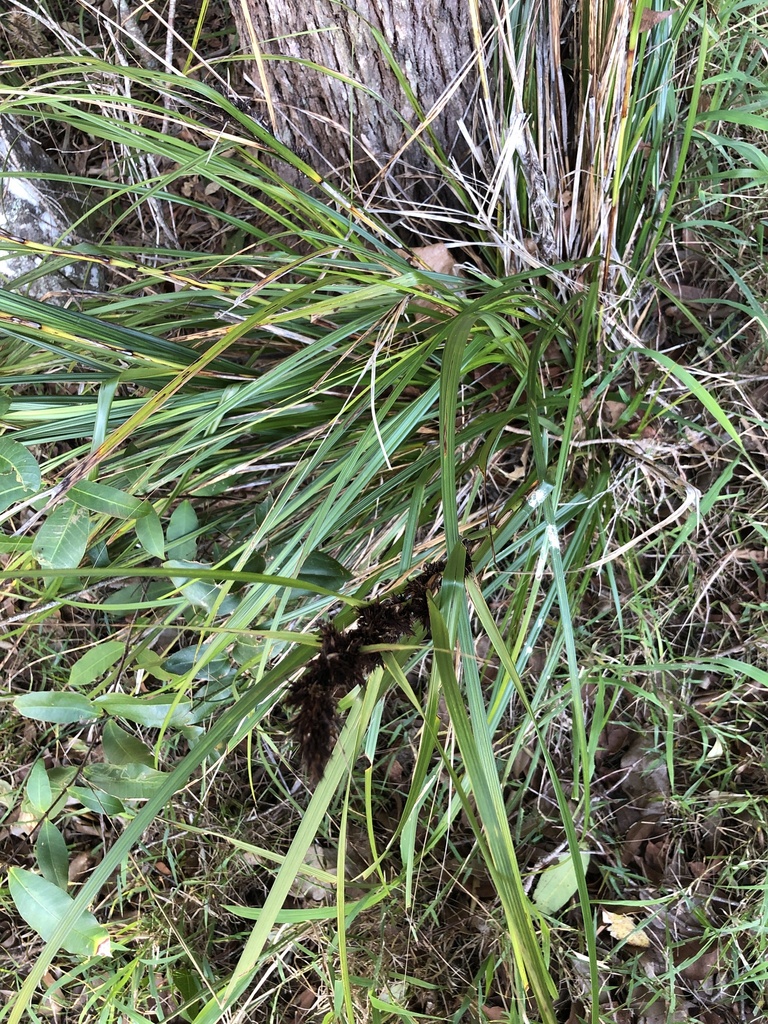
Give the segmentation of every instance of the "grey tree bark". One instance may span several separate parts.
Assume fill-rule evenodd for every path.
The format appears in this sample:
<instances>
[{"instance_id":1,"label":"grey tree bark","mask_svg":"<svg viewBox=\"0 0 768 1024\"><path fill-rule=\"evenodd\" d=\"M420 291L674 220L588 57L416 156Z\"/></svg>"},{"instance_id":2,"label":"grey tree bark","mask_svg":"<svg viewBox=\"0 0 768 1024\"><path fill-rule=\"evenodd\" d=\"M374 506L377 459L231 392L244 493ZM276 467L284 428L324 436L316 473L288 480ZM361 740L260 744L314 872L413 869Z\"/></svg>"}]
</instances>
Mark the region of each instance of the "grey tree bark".
<instances>
[{"instance_id":1,"label":"grey tree bark","mask_svg":"<svg viewBox=\"0 0 768 1024\"><path fill-rule=\"evenodd\" d=\"M29 250L15 248L11 251L2 248L3 236L56 247L64 237L73 242L72 225L77 224L78 238L89 237L84 215L87 210L87 196L72 183L64 184L64 170L26 131L24 125L12 116L3 113L0 117L0 168L14 173L0 175L0 284L11 288L23 287L25 294L57 304L67 304L75 288L100 289L102 274L99 268L91 266L83 273L82 264L75 263L53 271L41 272L42 255L31 246Z\"/></svg>"},{"instance_id":2,"label":"grey tree bark","mask_svg":"<svg viewBox=\"0 0 768 1024\"><path fill-rule=\"evenodd\" d=\"M348 4L329 0L230 0L243 51L253 54L249 75L264 119L280 139L328 179L372 186L383 182L413 196L413 178L422 182L431 163L413 135L427 117L431 133L446 153L460 154L466 147L458 123L468 118L477 79L469 0L349 0ZM425 129L418 136L429 145L430 135Z\"/></svg>"}]
</instances>

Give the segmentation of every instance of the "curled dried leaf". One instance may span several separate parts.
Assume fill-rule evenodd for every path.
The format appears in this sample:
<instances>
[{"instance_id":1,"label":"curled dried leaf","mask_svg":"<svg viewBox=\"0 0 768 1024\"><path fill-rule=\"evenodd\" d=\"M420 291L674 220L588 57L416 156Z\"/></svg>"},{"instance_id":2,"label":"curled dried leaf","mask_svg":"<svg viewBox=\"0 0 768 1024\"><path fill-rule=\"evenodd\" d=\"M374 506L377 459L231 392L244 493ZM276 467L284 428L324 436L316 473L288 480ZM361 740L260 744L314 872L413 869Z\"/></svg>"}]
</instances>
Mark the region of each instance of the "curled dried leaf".
<instances>
[{"instance_id":1,"label":"curled dried leaf","mask_svg":"<svg viewBox=\"0 0 768 1024\"><path fill-rule=\"evenodd\" d=\"M455 273L456 261L444 243L436 243L431 245L417 247L412 250L413 254L416 258L416 265L425 267L429 270L439 274L451 275Z\"/></svg>"},{"instance_id":2,"label":"curled dried leaf","mask_svg":"<svg viewBox=\"0 0 768 1024\"><path fill-rule=\"evenodd\" d=\"M673 12L672 10L662 11L656 11L645 8L642 13L639 28L639 32L646 32L658 24L671 17Z\"/></svg>"},{"instance_id":3,"label":"curled dried leaf","mask_svg":"<svg viewBox=\"0 0 768 1024\"><path fill-rule=\"evenodd\" d=\"M602 915L604 923L608 926L609 934L618 941L624 941L627 945L643 949L649 948L650 940L648 936L637 924L633 918L628 915L618 914L603 910Z\"/></svg>"}]
</instances>

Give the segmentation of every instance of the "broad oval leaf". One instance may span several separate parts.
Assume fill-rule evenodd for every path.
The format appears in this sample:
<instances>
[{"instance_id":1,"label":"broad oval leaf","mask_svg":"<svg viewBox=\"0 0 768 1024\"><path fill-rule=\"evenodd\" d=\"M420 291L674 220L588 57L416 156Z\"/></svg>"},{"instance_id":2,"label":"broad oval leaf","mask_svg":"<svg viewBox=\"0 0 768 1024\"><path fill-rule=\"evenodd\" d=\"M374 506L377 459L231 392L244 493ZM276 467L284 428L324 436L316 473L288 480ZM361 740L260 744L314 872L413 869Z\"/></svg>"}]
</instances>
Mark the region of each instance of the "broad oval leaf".
<instances>
[{"instance_id":1,"label":"broad oval leaf","mask_svg":"<svg viewBox=\"0 0 768 1024\"><path fill-rule=\"evenodd\" d=\"M137 670L141 670L159 680L164 681L169 681L172 677L172 673L164 667L164 660L162 655L153 650L146 649L137 651L132 660L134 665Z\"/></svg>"},{"instance_id":2,"label":"broad oval leaf","mask_svg":"<svg viewBox=\"0 0 768 1024\"><path fill-rule=\"evenodd\" d=\"M28 792L26 788L19 810L18 824L30 832L45 816L53 821L64 808L69 794L69 788L77 775L78 768L73 766L44 769L47 782L47 788L40 789L40 779L36 779ZM44 803L33 802L33 799Z\"/></svg>"},{"instance_id":3,"label":"broad oval leaf","mask_svg":"<svg viewBox=\"0 0 768 1024\"><path fill-rule=\"evenodd\" d=\"M167 555L169 559L194 560L197 552L197 541L195 536L198 526L198 519L194 509L189 501L185 499L174 511L171 516L166 530L167 546Z\"/></svg>"},{"instance_id":4,"label":"broad oval leaf","mask_svg":"<svg viewBox=\"0 0 768 1024\"><path fill-rule=\"evenodd\" d=\"M202 662L206 649L205 645L192 645L173 652L162 664L163 669L174 675L183 675L193 669L197 664ZM232 674L232 667L228 659L220 656L201 664L194 673L193 678L204 680L222 680Z\"/></svg>"},{"instance_id":5,"label":"broad oval leaf","mask_svg":"<svg viewBox=\"0 0 768 1024\"><path fill-rule=\"evenodd\" d=\"M67 724L99 717L99 712L87 698L80 694L54 691L42 691L19 695L13 702L14 708L24 716L36 720L59 724Z\"/></svg>"},{"instance_id":6,"label":"broad oval leaf","mask_svg":"<svg viewBox=\"0 0 768 1024\"><path fill-rule=\"evenodd\" d=\"M25 490L34 492L40 489L41 477L39 466L35 458L24 445L5 437L0 439L0 475L8 475L13 477L16 483L22 486Z\"/></svg>"},{"instance_id":7,"label":"broad oval leaf","mask_svg":"<svg viewBox=\"0 0 768 1024\"><path fill-rule=\"evenodd\" d=\"M0 511L4 511L14 504L23 501L32 496L33 492L27 490L15 482L15 478L10 475L2 475L0 478Z\"/></svg>"},{"instance_id":8,"label":"broad oval leaf","mask_svg":"<svg viewBox=\"0 0 768 1024\"><path fill-rule=\"evenodd\" d=\"M0 499L4 508L14 502L37 492L41 485L41 476L38 463L26 447L8 438L0 438Z\"/></svg>"},{"instance_id":9,"label":"broad oval leaf","mask_svg":"<svg viewBox=\"0 0 768 1024\"><path fill-rule=\"evenodd\" d=\"M253 552L242 566L238 570L245 573L264 574L266 567L266 560L264 556L261 552Z\"/></svg>"},{"instance_id":10,"label":"broad oval leaf","mask_svg":"<svg viewBox=\"0 0 768 1024\"><path fill-rule=\"evenodd\" d=\"M163 608L181 605L184 599L173 592L173 588L170 582L155 581L148 584L143 582L129 584L110 593L102 602L100 607L105 614L115 616L140 610Z\"/></svg>"},{"instance_id":11,"label":"broad oval leaf","mask_svg":"<svg viewBox=\"0 0 768 1024\"><path fill-rule=\"evenodd\" d=\"M553 914L563 907L572 897L576 893L578 885L575 865L571 853L564 853L558 861L548 866L542 871L533 897L533 901L537 908L546 914ZM582 872L586 872L590 859L590 853L582 851L580 855Z\"/></svg>"},{"instance_id":12,"label":"broad oval leaf","mask_svg":"<svg viewBox=\"0 0 768 1024\"><path fill-rule=\"evenodd\" d=\"M46 814L51 806L53 798L51 785L46 768L42 760L38 760L34 764L27 777L25 788L25 796L30 808L39 818Z\"/></svg>"},{"instance_id":13,"label":"broad oval leaf","mask_svg":"<svg viewBox=\"0 0 768 1024\"><path fill-rule=\"evenodd\" d=\"M111 560L108 546L104 540L98 540L87 550L88 558L93 566L99 568L105 568L109 566Z\"/></svg>"},{"instance_id":14,"label":"broad oval leaf","mask_svg":"<svg viewBox=\"0 0 768 1024\"><path fill-rule=\"evenodd\" d=\"M103 815L109 817L117 817L126 813L124 804L117 798L102 791L97 791L84 786L73 786L70 791L71 796L79 800L82 805L97 815Z\"/></svg>"},{"instance_id":15,"label":"broad oval leaf","mask_svg":"<svg viewBox=\"0 0 768 1024\"><path fill-rule=\"evenodd\" d=\"M49 818L41 822L35 846L36 857L41 871L44 877L60 889L66 890L68 882L69 856L65 840L57 826Z\"/></svg>"},{"instance_id":16,"label":"broad oval leaf","mask_svg":"<svg viewBox=\"0 0 768 1024\"><path fill-rule=\"evenodd\" d=\"M102 736L102 745L106 761L117 766L136 764L152 767L154 763L154 758L150 749L140 740L123 729L115 722L111 720L105 724Z\"/></svg>"},{"instance_id":17,"label":"broad oval leaf","mask_svg":"<svg viewBox=\"0 0 768 1024\"><path fill-rule=\"evenodd\" d=\"M165 543L161 521L158 515L150 505L147 513L136 520L135 529L138 540L147 553L151 556L163 560L165 556Z\"/></svg>"},{"instance_id":18,"label":"broad oval leaf","mask_svg":"<svg viewBox=\"0 0 768 1024\"><path fill-rule=\"evenodd\" d=\"M88 542L89 532L89 517L87 511L68 499L52 511L36 535L32 545L32 552L43 567L58 569L77 568L82 560Z\"/></svg>"},{"instance_id":19,"label":"broad oval leaf","mask_svg":"<svg viewBox=\"0 0 768 1024\"><path fill-rule=\"evenodd\" d=\"M351 573L337 560L321 551L312 551L304 560L298 575L299 579L314 583L331 590L339 590L344 583L351 579Z\"/></svg>"},{"instance_id":20,"label":"broad oval leaf","mask_svg":"<svg viewBox=\"0 0 768 1024\"><path fill-rule=\"evenodd\" d=\"M90 684L102 676L123 657L125 650L125 643L117 640L109 640L90 649L77 660L70 670L69 681L70 686L81 688Z\"/></svg>"},{"instance_id":21,"label":"broad oval leaf","mask_svg":"<svg viewBox=\"0 0 768 1024\"><path fill-rule=\"evenodd\" d=\"M185 597L191 604L209 611L215 602L219 592L219 587L215 583L187 577L171 577L173 584L181 590ZM164 568L172 569L211 569L210 564L189 560L177 559L164 562Z\"/></svg>"},{"instance_id":22,"label":"broad oval leaf","mask_svg":"<svg viewBox=\"0 0 768 1024\"><path fill-rule=\"evenodd\" d=\"M93 512L120 519L128 519L137 518L147 514L149 507L144 501L114 487L93 481L84 480L69 488L68 497L76 504Z\"/></svg>"},{"instance_id":23,"label":"broad oval leaf","mask_svg":"<svg viewBox=\"0 0 768 1024\"><path fill-rule=\"evenodd\" d=\"M225 593L222 597L222 587L218 584L204 580L186 577L177 577L171 576L172 581L179 589L186 600L190 602L193 606L201 608L210 613L214 613L218 616L231 614L239 603L240 599L236 595ZM164 562L164 568L175 569L203 569L210 570L210 564L178 559Z\"/></svg>"},{"instance_id":24,"label":"broad oval leaf","mask_svg":"<svg viewBox=\"0 0 768 1024\"><path fill-rule=\"evenodd\" d=\"M56 885L39 875L17 867L11 867L8 872L9 890L19 913L26 923L46 941L50 939L63 917L68 914L74 901L70 896ZM85 911L78 918L67 934L62 944L65 951L78 956L111 955L109 933L90 912Z\"/></svg>"},{"instance_id":25,"label":"broad oval leaf","mask_svg":"<svg viewBox=\"0 0 768 1024\"><path fill-rule=\"evenodd\" d=\"M62 766L49 769L48 775L52 790L54 800L58 801L61 797L65 800L70 786L78 774L79 769L75 766ZM53 818L62 805L58 807L54 806L49 813Z\"/></svg>"},{"instance_id":26,"label":"broad oval leaf","mask_svg":"<svg viewBox=\"0 0 768 1024\"><path fill-rule=\"evenodd\" d=\"M94 699L94 705L115 717L121 717L148 727L161 728L167 725L177 728L190 724L192 705L190 701L184 700L177 702L171 697L164 695L153 697L137 697L116 693L102 695Z\"/></svg>"},{"instance_id":27,"label":"broad oval leaf","mask_svg":"<svg viewBox=\"0 0 768 1024\"><path fill-rule=\"evenodd\" d=\"M120 766L96 763L84 766L83 776L91 785L120 800L139 800L148 799L156 789L167 781L168 775L145 765L129 764Z\"/></svg>"}]
</instances>

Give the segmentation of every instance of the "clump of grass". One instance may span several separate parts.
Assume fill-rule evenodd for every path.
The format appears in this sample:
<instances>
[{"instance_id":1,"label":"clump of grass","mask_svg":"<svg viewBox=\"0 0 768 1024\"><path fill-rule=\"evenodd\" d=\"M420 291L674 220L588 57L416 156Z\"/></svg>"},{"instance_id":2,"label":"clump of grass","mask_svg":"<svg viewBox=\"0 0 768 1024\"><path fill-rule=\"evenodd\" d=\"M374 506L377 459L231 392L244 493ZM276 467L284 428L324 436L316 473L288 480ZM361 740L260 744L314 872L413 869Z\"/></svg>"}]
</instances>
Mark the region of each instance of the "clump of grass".
<instances>
[{"instance_id":1,"label":"clump of grass","mask_svg":"<svg viewBox=\"0 0 768 1024\"><path fill-rule=\"evenodd\" d=\"M690 6L667 20L618 4L580 8L559 33L547 7L499 11L478 90L483 126L474 168L436 167L456 197L442 210L369 206L343 197L219 89L221 66L203 60L201 80L129 61L115 73L109 48L88 44L36 11L54 55L6 60L0 85L1 108L60 139L86 139L101 166L81 164L73 179L92 193L88 244L2 241L40 256L39 273L62 262L103 269L108 291L73 295L67 309L25 297L31 275L0 295L4 350L3 565L5 648L16 705L8 745L25 730L3 806L22 810L12 878L55 882L72 896L9 988L9 1021L56 1004L75 1019L119 1020L128 1010L209 1024L236 1010L254 1020L308 1010L356 1019L492 1017L607 1020L652 1006L721 1015L758 997L765 929L759 871L764 773L762 591L764 402L752 372L764 326L761 233L747 234L743 203L760 197L758 145L765 127L753 106L766 87L754 64L759 13L743 47ZM446 558L444 580L423 632L369 653L374 671L341 701L342 730L318 788L308 788L292 745L285 694L314 656L328 615L344 630L368 600L394 593L426 563ZM89 905L113 942L113 957L84 961L65 944ZM284 184L265 150L306 176L307 191ZM462 539L469 542L478 576L464 579ZM445 245L439 266L413 240ZM733 156L749 152L753 167L744 177Z\"/></svg>"}]
</instances>

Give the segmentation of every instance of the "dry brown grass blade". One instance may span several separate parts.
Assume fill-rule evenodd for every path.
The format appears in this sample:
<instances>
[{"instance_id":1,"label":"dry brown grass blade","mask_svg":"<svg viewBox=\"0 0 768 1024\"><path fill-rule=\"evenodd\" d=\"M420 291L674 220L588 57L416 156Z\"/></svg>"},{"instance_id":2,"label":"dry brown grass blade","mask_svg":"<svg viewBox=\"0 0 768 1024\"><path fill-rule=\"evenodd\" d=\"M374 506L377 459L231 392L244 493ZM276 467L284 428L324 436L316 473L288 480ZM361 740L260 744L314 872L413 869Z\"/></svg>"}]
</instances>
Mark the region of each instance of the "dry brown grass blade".
<instances>
[{"instance_id":1,"label":"dry brown grass blade","mask_svg":"<svg viewBox=\"0 0 768 1024\"><path fill-rule=\"evenodd\" d=\"M582 201L577 207L580 223L579 255L584 257L597 254L607 261L614 257L616 220L612 196L615 176L619 172L619 143L626 88L631 72L628 41L632 7L624 0L617 0L606 26L598 21L598 5L589 4L585 81L581 102L584 118L582 122L583 138L580 142L581 163L576 169L575 179Z\"/></svg>"}]
</instances>

